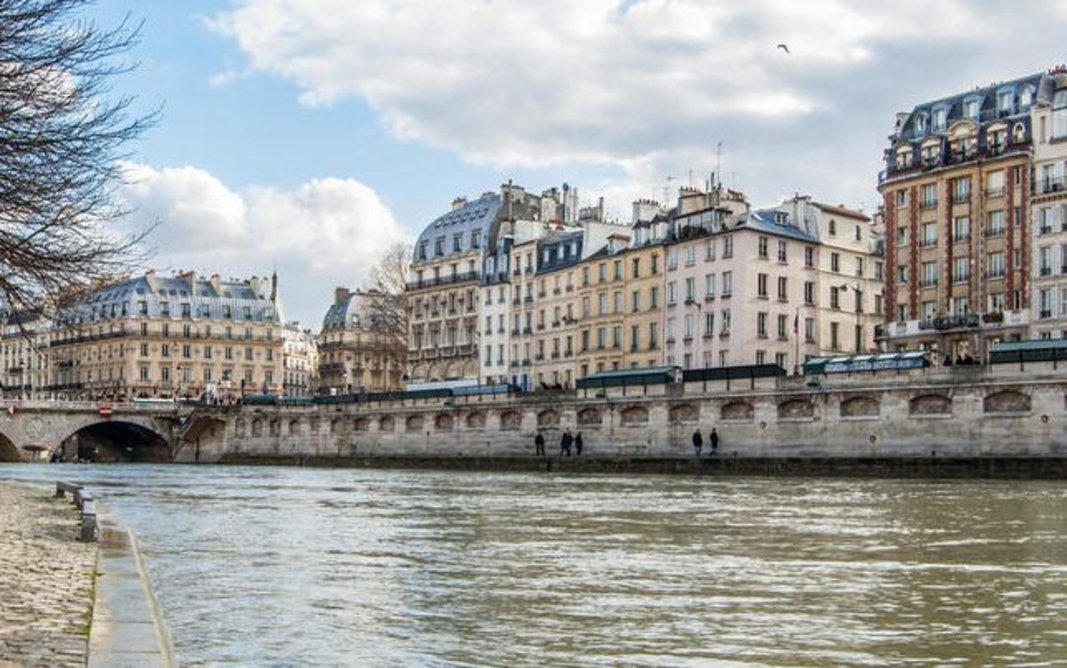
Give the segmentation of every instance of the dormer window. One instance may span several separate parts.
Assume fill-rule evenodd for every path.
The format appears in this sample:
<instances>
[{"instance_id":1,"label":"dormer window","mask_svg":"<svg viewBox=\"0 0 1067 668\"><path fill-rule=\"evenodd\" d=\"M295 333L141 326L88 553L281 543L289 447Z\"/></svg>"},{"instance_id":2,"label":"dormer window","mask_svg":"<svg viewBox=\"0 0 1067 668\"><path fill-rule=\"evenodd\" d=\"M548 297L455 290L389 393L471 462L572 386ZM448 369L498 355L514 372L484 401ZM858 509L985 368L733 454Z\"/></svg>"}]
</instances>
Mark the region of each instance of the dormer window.
<instances>
[{"instance_id":1,"label":"dormer window","mask_svg":"<svg viewBox=\"0 0 1067 668\"><path fill-rule=\"evenodd\" d=\"M1052 138L1060 138L1067 137L1067 89L1061 89L1054 94L1052 108Z\"/></svg>"},{"instance_id":2,"label":"dormer window","mask_svg":"<svg viewBox=\"0 0 1067 668\"><path fill-rule=\"evenodd\" d=\"M912 166L913 158L913 152L910 146L899 149L896 155L896 167L899 169L905 169Z\"/></svg>"},{"instance_id":3,"label":"dormer window","mask_svg":"<svg viewBox=\"0 0 1067 668\"><path fill-rule=\"evenodd\" d=\"M944 131L946 126L947 114L947 108L941 107L933 110L932 122L933 130L934 132Z\"/></svg>"},{"instance_id":4,"label":"dormer window","mask_svg":"<svg viewBox=\"0 0 1067 668\"><path fill-rule=\"evenodd\" d=\"M1027 86L1022 90L1020 97L1020 106L1024 107L1028 107L1032 105L1033 101L1033 89L1031 86Z\"/></svg>"},{"instance_id":5,"label":"dormer window","mask_svg":"<svg viewBox=\"0 0 1067 668\"><path fill-rule=\"evenodd\" d=\"M916 134L920 136L926 134L926 119L925 115L920 113L916 116L915 123L915 130Z\"/></svg>"},{"instance_id":6,"label":"dormer window","mask_svg":"<svg viewBox=\"0 0 1067 668\"><path fill-rule=\"evenodd\" d=\"M1013 96L1012 91L1008 90L997 92L997 103L998 115L1007 115L1012 112L1013 102Z\"/></svg>"},{"instance_id":7,"label":"dormer window","mask_svg":"<svg viewBox=\"0 0 1067 668\"><path fill-rule=\"evenodd\" d=\"M979 100L976 98L972 98L964 101L963 106L963 113L965 117L973 119L978 119L979 115Z\"/></svg>"}]
</instances>

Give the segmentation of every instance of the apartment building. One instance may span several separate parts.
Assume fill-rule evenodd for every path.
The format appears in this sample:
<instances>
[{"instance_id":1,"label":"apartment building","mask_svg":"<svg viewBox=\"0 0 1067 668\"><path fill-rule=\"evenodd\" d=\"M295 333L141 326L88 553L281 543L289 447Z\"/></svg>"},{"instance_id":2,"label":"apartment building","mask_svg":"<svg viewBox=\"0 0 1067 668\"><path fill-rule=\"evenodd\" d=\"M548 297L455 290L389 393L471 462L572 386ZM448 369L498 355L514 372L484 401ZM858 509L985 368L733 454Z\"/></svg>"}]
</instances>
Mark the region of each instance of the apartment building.
<instances>
[{"instance_id":1,"label":"apartment building","mask_svg":"<svg viewBox=\"0 0 1067 668\"><path fill-rule=\"evenodd\" d=\"M143 276L122 280L92 291L58 313L49 341L50 382L45 388L49 393L79 397L196 397L207 390L226 400L250 392L278 392L282 389L283 339L277 293L277 277L223 281L217 274L204 279L193 272L181 272L168 278L149 271Z\"/></svg>"},{"instance_id":2,"label":"apartment building","mask_svg":"<svg viewBox=\"0 0 1067 668\"><path fill-rule=\"evenodd\" d=\"M50 383L51 368L48 350L53 322L39 311L11 313L0 313L0 396L10 398L15 397L38 398Z\"/></svg>"},{"instance_id":3,"label":"apartment building","mask_svg":"<svg viewBox=\"0 0 1067 668\"><path fill-rule=\"evenodd\" d=\"M376 313L376 308L388 308L377 291L350 290L339 286L334 292L334 301L326 313L317 342L318 370L318 385L321 392L339 393L387 391L401 389L406 365L405 352L398 343L396 333L391 331L389 324L379 321L391 319Z\"/></svg>"},{"instance_id":4,"label":"apartment building","mask_svg":"<svg viewBox=\"0 0 1067 668\"><path fill-rule=\"evenodd\" d=\"M286 396L303 396L313 394L318 390L318 348L316 338L310 330L301 328L299 321L285 323L282 329L283 339L283 366L282 393Z\"/></svg>"},{"instance_id":5,"label":"apartment building","mask_svg":"<svg viewBox=\"0 0 1067 668\"><path fill-rule=\"evenodd\" d=\"M963 92L928 102L898 115L878 185L884 200L886 235L885 324L880 337L887 349L924 348L951 359L983 356L990 343L1026 337L1031 320L1030 302L1033 288L1031 211L1032 111L1040 96L1052 90L1048 74L1036 74Z\"/></svg>"},{"instance_id":6,"label":"apartment building","mask_svg":"<svg viewBox=\"0 0 1067 668\"><path fill-rule=\"evenodd\" d=\"M1035 132L1033 147L1033 177L1030 205L1033 246L1031 279L1032 285L1030 316L1032 338L1061 338L1067 335L1067 68L1060 67L1050 71L1041 81L1031 113L1031 126Z\"/></svg>"}]
</instances>

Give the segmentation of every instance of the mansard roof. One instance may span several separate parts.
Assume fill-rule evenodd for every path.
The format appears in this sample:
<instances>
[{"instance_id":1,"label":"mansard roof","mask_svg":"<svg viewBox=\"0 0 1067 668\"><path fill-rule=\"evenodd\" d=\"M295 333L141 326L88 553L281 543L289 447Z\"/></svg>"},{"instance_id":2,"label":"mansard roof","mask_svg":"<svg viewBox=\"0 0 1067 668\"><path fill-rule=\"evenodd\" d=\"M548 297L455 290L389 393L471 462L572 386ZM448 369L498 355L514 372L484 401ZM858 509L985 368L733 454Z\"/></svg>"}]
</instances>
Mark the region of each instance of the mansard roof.
<instances>
[{"instance_id":1,"label":"mansard roof","mask_svg":"<svg viewBox=\"0 0 1067 668\"><path fill-rule=\"evenodd\" d=\"M420 256L420 249L425 247L426 259L446 257L472 251L472 232L480 230L480 241L481 249L485 249L490 239L491 227L502 207L502 196L497 193L486 193L477 199L462 204L432 221L420 235L414 246L413 259L417 261L424 260ZM460 235L460 249L456 251L453 241L456 234ZM438 239L442 240L441 253L436 252L435 243Z\"/></svg>"}]
</instances>

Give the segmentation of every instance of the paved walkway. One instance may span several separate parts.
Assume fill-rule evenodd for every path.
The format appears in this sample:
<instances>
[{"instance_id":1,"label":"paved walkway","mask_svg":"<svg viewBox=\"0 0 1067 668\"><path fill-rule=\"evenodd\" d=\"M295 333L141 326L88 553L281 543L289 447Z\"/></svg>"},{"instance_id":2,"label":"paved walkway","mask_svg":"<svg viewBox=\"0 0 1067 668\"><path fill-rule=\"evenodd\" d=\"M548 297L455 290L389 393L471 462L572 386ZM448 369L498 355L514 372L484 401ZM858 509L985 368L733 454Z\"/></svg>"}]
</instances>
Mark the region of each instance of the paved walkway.
<instances>
[{"instance_id":1,"label":"paved walkway","mask_svg":"<svg viewBox=\"0 0 1067 668\"><path fill-rule=\"evenodd\" d=\"M88 650L88 627L92 606L92 576L98 545L78 542L79 527L77 511L68 499L51 499L49 492L0 482L0 666L86 666Z\"/></svg>"}]
</instances>

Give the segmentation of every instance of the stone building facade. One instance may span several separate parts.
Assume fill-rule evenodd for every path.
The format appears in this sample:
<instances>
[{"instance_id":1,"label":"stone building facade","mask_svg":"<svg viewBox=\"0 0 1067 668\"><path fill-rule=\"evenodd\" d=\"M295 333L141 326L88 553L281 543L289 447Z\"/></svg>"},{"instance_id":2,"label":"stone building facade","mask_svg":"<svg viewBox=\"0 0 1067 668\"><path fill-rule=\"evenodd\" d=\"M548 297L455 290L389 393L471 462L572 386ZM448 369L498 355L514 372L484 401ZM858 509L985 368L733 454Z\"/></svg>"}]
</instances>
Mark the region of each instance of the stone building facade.
<instances>
[{"instance_id":1,"label":"stone building facade","mask_svg":"<svg viewBox=\"0 0 1067 668\"><path fill-rule=\"evenodd\" d=\"M214 392L223 400L254 392L280 393L283 379L283 337L277 291L277 277L223 281L217 274L204 278L191 271L164 278L151 271L142 276L119 281L93 291L59 313L49 340L50 383L45 388L51 393L89 398L172 397L196 397L205 392Z\"/></svg>"},{"instance_id":2,"label":"stone building facade","mask_svg":"<svg viewBox=\"0 0 1067 668\"><path fill-rule=\"evenodd\" d=\"M293 321L285 324L283 328L283 372L282 393L286 396L304 396L316 393L318 389L318 370L319 360L317 340L310 330L301 328L300 323Z\"/></svg>"},{"instance_id":3,"label":"stone building facade","mask_svg":"<svg viewBox=\"0 0 1067 668\"><path fill-rule=\"evenodd\" d=\"M889 350L926 347L948 358L981 357L991 342L1027 337L1031 312L1033 231L1031 227L1032 109L1050 89L1049 75L1036 74L923 103L899 115L878 183L885 209L887 284L885 298L886 322L880 337Z\"/></svg>"},{"instance_id":4,"label":"stone building facade","mask_svg":"<svg viewBox=\"0 0 1067 668\"><path fill-rule=\"evenodd\" d=\"M402 350L396 344L395 335L375 317L376 304L381 304L380 295L374 291L350 290L338 286L335 290L334 302L327 311L317 341L317 356L318 388L320 392L345 393L360 391L386 391L402 389L406 363Z\"/></svg>"},{"instance_id":5,"label":"stone building facade","mask_svg":"<svg viewBox=\"0 0 1067 668\"><path fill-rule=\"evenodd\" d=\"M1043 79L1031 111L1032 117L1031 126L1034 130L1033 157L1033 183L1031 189L1031 227L1033 231L1031 319L1031 337L1036 338L1059 338L1067 336L1067 69L1061 67L1052 71Z\"/></svg>"},{"instance_id":6,"label":"stone building facade","mask_svg":"<svg viewBox=\"0 0 1067 668\"><path fill-rule=\"evenodd\" d=\"M0 395L7 398L18 397L28 398L41 396L51 381L51 366L48 351L52 327L52 321L39 312L21 312L17 313L0 313Z\"/></svg>"}]
</instances>

